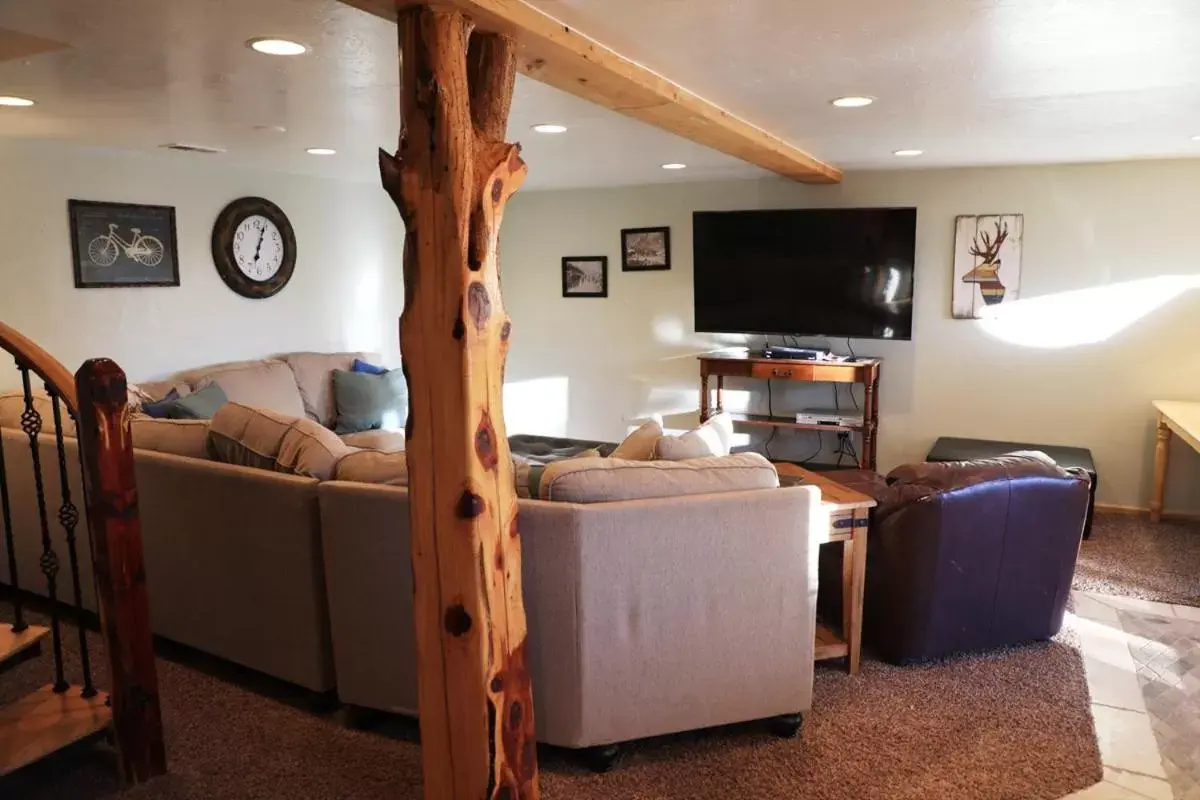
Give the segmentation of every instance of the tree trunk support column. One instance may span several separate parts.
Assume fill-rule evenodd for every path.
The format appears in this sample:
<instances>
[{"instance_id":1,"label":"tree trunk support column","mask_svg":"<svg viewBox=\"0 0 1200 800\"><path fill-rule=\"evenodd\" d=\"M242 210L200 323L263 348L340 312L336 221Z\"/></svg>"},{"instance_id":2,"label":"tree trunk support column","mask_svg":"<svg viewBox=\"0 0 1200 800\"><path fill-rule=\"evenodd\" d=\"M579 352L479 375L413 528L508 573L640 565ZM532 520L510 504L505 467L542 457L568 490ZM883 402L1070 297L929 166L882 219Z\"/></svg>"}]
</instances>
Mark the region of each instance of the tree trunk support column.
<instances>
[{"instance_id":1,"label":"tree trunk support column","mask_svg":"<svg viewBox=\"0 0 1200 800\"><path fill-rule=\"evenodd\" d=\"M517 146L503 142L515 77L515 44L505 36L477 32L460 11L439 7L417 6L401 9L398 20L402 65L401 111L404 125L397 154L380 153L381 181L401 212L406 228L404 270L406 298L400 328L410 399L407 446L425 797L461 800L522 800L538 798L532 694L525 656L526 624L521 591L521 556L515 490L502 409L503 374L511 325L501 301L497 256L497 237L505 204L527 172Z\"/></svg>"}]
</instances>

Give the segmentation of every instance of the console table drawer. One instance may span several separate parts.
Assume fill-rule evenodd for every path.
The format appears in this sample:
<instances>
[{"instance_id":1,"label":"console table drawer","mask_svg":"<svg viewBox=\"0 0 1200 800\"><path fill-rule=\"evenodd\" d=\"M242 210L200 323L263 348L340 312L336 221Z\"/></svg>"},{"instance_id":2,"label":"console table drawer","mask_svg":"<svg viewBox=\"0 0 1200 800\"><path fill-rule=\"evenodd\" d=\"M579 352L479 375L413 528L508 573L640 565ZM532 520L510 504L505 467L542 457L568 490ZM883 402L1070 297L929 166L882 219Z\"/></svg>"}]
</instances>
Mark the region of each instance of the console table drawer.
<instances>
[{"instance_id":1,"label":"console table drawer","mask_svg":"<svg viewBox=\"0 0 1200 800\"><path fill-rule=\"evenodd\" d=\"M782 362L777 364L765 363L751 363L750 377L757 379L802 381L809 382L853 382L861 380L856 369L852 365L849 369L844 365L798 364L794 362Z\"/></svg>"}]
</instances>

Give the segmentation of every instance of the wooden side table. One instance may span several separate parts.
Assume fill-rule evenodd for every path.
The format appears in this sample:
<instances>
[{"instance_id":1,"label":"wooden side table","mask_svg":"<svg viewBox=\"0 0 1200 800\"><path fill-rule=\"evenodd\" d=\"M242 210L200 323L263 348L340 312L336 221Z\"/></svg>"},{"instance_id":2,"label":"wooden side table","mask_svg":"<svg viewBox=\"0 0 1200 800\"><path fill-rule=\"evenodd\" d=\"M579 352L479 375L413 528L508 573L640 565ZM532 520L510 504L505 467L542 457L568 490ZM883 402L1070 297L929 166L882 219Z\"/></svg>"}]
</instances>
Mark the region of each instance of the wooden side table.
<instances>
[{"instance_id":1,"label":"wooden side table","mask_svg":"<svg viewBox=\"0 0 1200 800\"><path fill-rule=\"evenodd\" d=\"M874 499L819 474L790 463L779 462L775 466L783 482L817 486L821 491L822 503L830 513L830 527L825 531L815 533L815 540L821 543L842 542L844 549L842 582L843 638L818 622L814 655L816 661L847 657L850 674L858 674L860 668L867 547L870 509L877 505Z\"/></svg>"}]
</instances>

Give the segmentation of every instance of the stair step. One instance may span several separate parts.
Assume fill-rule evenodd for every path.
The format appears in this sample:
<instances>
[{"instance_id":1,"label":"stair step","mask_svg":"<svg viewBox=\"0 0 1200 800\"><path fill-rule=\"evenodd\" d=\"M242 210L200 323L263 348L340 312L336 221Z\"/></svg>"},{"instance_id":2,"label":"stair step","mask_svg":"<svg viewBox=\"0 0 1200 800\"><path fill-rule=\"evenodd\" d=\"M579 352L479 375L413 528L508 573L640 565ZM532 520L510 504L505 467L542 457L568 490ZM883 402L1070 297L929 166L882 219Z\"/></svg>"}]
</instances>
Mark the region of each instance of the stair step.
<instances>
[{"instance_id":1,"label":"stair step","mask_svg":"<svg viewBox=\"0 0 1200 800\"><path fill-rule=\"evenodd\" d=\"M14 632L11 625L0 623L0 665L14 658L37 645L44 638L50 634L50 629L43 626L29 625L19 633Z\"/></svg>"},{"instance_id":2,"label":"stair step","mask_svg":"<svg viewBox=\"0 0 1200 800\"><path fill-rule=\"evenodd\" d=\"M112 722L111 710L107 704L108 694L102 692L91 698L82 698L80 687L73 687L61 694L55 694L50 684L16 702L0 708L0 777L27 765L63 748L105 730Z\"/></svg>"}]
</instances>

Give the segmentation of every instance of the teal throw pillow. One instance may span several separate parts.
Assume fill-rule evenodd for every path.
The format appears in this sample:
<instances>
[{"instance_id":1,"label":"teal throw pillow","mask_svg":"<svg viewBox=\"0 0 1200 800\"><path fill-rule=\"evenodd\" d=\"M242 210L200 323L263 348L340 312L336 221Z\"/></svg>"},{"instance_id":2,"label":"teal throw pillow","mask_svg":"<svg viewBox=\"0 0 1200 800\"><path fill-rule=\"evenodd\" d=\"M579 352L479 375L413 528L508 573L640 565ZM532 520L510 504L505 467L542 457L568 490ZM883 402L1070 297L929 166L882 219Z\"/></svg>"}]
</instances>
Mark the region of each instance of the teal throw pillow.
<instances>
[{"instance_id":1,"label":"teal throw pillow","mask_svg":"<svg viewBox=\"0 0 1200 800\"><path fill-rule=\"evenodd\" d=\"M211 419L218 409L229 401L226 394L217 383L211 383L203 388L191 394L178 398L167 410L166 416L171 419Z\"/></svg>"},{"instance_id":2,"label":"teal throw pillow","mask_svg":"<svg viewBox=\"0 0 1200 800\"><path fill-rule=\"evenodd\" d=\"M403 429L408 413L407 388L403 374L399 369L380 374L334 370L333 377L335 400L337 412L336 433L343 434L383 428Z\"/></svg>"}]
</instances>

